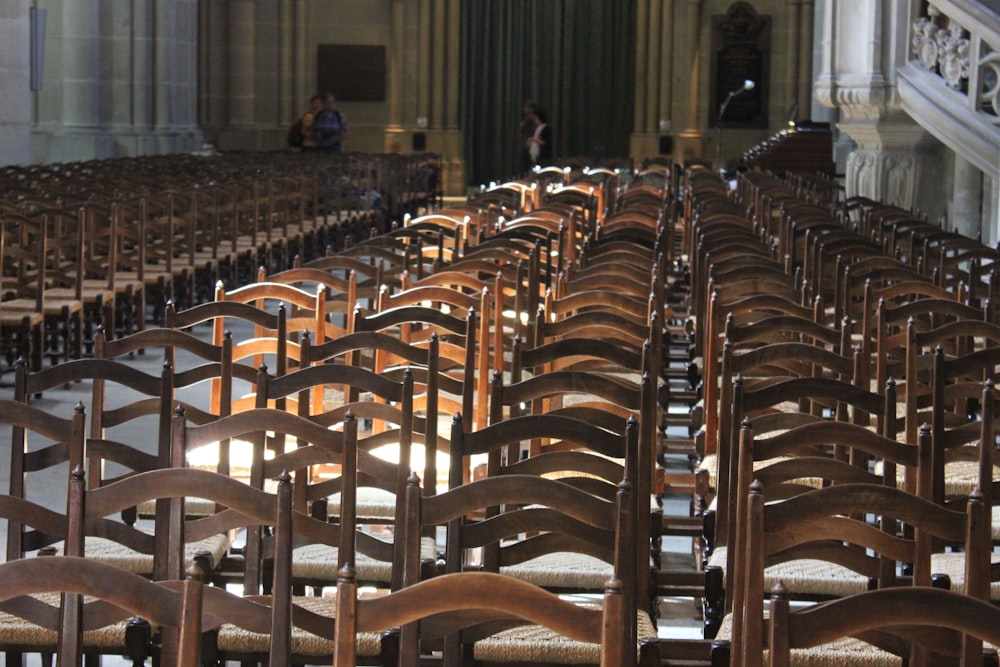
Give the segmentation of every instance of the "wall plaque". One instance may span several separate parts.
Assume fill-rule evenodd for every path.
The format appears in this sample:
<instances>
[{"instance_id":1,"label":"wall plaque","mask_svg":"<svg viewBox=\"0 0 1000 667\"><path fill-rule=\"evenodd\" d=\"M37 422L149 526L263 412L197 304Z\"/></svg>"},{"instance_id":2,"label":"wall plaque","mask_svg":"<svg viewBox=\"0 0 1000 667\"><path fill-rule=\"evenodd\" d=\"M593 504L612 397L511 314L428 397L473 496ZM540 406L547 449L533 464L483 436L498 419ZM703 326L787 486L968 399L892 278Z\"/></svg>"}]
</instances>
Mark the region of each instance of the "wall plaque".
<instances>
[{"instance_id":1,"label":"wall plaque","mask_svg":"<svg viewBox=\"0 0 1000 667\"><path fill-rule=\"evenodd\" d=\"M762 16L747 2L732 3L725 16L712 16L712 47L713 61L708 126L715 127L720 124L728 128L767 128L767 99L769 88L770 16ZM720 108L733 91L742 91L732 96L725 108L723 118L719 118ZM752 89L745 91L745 84L747 80L755 82Z\"/></svg>"},{"instance_id":2,"label":"wall plaque","mask_svg":"<svg viewBox=\"0 0 1000 667\"><path fill-rule=\"evenodd\" d=\"M319 44L317 55L317 93L333 92L338 101L384 101L386 97L386 47L381 45L363 45Z\"/></svg>"}]
</instances>

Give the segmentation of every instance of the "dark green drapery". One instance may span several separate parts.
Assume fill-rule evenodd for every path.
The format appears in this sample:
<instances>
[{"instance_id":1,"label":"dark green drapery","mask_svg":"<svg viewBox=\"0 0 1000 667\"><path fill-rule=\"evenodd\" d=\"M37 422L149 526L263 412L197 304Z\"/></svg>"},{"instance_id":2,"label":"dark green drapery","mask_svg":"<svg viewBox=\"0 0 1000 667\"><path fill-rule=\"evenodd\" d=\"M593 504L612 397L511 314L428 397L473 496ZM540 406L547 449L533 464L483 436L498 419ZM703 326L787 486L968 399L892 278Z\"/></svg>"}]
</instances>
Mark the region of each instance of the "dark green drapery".
<instances>
[{"instance_id":1,"label":"dark green drapery","mask_svg":"<svg viewBox=\"0 0 1000 667\"><path fill-rule=\"evenodd\" d=\"M557 158L580 157L608 158L627 157L633 122L636 10L634 0L468 0L462 3L462 56L461 117L470 186L517 175L518 130L523 102L534 99L547 113L555 134L555 154Z\"/></svg>"}]
</instances>

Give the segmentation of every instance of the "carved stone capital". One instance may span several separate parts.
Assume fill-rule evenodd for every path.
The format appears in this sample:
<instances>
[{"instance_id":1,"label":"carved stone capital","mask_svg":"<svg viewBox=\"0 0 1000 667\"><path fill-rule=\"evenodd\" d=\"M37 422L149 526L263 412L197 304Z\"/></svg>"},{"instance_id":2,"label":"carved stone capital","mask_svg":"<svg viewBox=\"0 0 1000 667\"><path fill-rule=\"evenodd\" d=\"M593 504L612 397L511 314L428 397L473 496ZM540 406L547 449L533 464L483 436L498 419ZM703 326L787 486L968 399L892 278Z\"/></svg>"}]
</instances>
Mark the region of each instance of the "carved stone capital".
<instances>
[{"instance_id":1,"label":"carved stone capital","mask_svg":"<svg viewBox=\"0 0 1000 667\"><path fill-rule=\"evenodd\" d=\"M866 80L853 83L849 80L839 79L836 83L836 88L832 89L833 97L833 106L841 109L843 121L848 123L863 122L877 122L886 115L886 105L889 97L886 87L886 82L878 75Z\"/></svg>"},{"instance_id":2,"label":"carved stone capital","mask_svg":"<svg viewBox=\"0 0 1000 667\"><path fill-rule=\"evenodd\" d=\"M836 83L833 77L828 74L821 74L817 79L814 88L815 94L819 103L825 107L832 108L836 108Z\"/></svg>"}]
</instances>

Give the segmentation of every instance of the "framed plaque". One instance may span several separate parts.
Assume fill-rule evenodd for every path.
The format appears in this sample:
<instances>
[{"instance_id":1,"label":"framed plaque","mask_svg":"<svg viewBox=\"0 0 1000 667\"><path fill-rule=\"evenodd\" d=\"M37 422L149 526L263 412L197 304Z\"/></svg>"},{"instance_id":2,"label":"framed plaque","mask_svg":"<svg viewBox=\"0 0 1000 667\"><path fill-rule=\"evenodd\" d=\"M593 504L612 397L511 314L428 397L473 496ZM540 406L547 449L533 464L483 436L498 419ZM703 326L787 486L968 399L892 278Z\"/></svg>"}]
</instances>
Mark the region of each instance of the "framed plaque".
<instances>
[{"instance_id":1,"label":"framed plaque","mask_svg":"<svg viewBox=\"0 0 1000 667\"><path fill-rule=\"evenodd\" d=\"M769 88L770 16L762 16L747 2L732 3L725 16L714 16L712 23L712 50L713 62L708 127L716 127L720 125L729 128L767 128L767 101ZM750 90L745 89L745 81L751 81L755 84ZM728 102L720 119L720 108L728 98ZM734 91L742 91L737 94L730 96Z\"/></svg>"},{"instance_id":2,"label":"framed plaque","mask_svg":"<svg viewBox=\"0 0 1000 667\"><path fill-rule=\"evenodd\" d=\"M319 44L317 55L317 93L333 92L338 101L385 101L387 73L386 58L386 47L381 45Z\"/></svg>"}]
</instances>

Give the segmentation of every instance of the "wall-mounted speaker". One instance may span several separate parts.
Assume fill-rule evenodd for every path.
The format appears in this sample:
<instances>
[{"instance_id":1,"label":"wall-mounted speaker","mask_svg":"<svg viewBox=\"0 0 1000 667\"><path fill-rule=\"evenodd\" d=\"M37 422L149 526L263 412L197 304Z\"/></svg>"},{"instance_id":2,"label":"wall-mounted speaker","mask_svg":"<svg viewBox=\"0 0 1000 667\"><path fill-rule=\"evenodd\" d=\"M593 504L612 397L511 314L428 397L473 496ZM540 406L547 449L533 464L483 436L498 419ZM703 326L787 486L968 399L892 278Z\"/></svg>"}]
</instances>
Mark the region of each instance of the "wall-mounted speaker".
<instances>
[{"instance_id":1,"label":"wall-mounted speaker","mask_svg":"<svg viewBox=\"0 0 1000 667\"><path fill-rule=\"evenodd\" d=\"M669 135L662 135L659 139L659 153L662 155L667 155L672 154L673 150L673 138Z\"/></svg>"},{"instance_id":2,"label":"wall-mounted speaker","mask_svg":"<svg viewBox=\"0 0 1000 667\"><path fill-rule=\"evenodd\" d=\"M419 151L421 152L426 150L426 133L422 132L416 132L412 134L412 150L416 152Z\"/></svg>"}]
</instances>

